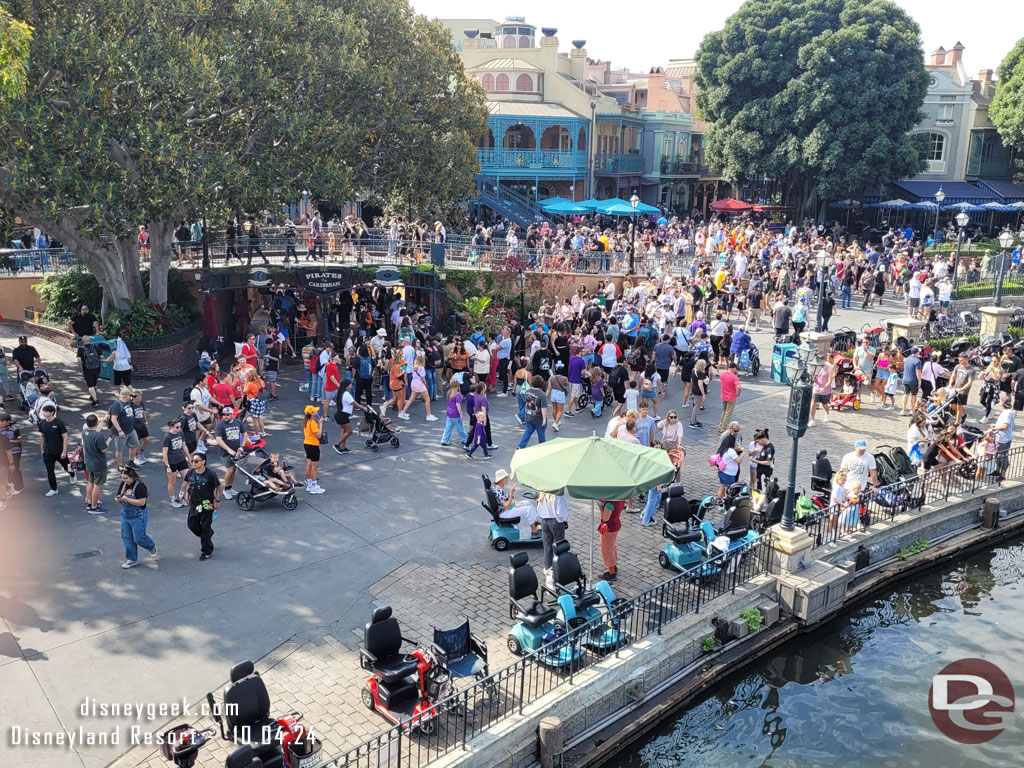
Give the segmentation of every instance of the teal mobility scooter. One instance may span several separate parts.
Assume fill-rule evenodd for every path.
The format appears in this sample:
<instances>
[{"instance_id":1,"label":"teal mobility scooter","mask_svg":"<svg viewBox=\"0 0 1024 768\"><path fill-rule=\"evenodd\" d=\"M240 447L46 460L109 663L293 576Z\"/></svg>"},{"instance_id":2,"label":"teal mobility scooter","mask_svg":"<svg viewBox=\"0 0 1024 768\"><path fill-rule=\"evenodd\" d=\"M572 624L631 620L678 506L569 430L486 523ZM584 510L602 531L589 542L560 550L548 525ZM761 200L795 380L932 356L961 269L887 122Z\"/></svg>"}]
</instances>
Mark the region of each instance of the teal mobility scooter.
<instances>
[{"instance_id":1,"label":"teal mobility scooter","mask_svg":"<svg viewBox=\"0 0 1024 768\"><path fill-rule=\"evenodd\" d=\"M569 541L556 542L553 563L553 576L556 587L555 598L570 630L587 623L593 627L584 640L584 645L597 652L605 653L624 646L629 642L628 632L623 629L623 623L631 613L627 600L616 597L610 585L604 580L598 581L593 589L588 590L586 580L577 557L570 549Z\"/></svg>"},{"instance_id":2,"label":"teal mobility scooter","mask_svg":"<svg viewBox=\"0 0 1024 768\"><path fill-rule=\"evenodd\" d=\"M723 567L731 571L742 556L759 538L759 534L750 527L751 503L749 492L745 489L732 492L727 500L725 513L722 522L716 526L703 518L703 513L713 505L707 498L699 504L699 512L694 514L694 504L681 495L668 496L661 534L670 541L659 554L659 563L664 569L673 568L682 572L691 572L695 577L715 575ZM728 554L725 558L714 559L723 552Z\"/></svg>"},{"instance_id":3,"label":"teal mobility scooter","mask_svg":"<svg viewBox=\"0 0 1024 768\"><path fill-rule=\"evenodd\" d=\"M502 509L493 488L491 479L486 475L482 475L486 501L480 503L488 512L492 518L489 535L492 546L499 551L506 551L509 546L540 545L543 540L538 536L533 538L528 526L521 528L521 522L519 517L502 519L500 515ZM526 491L524 498L535 498L535 494Z\"/></svg>"},{"instance_id":4,"label":"teal mobility scooter","mask_svg":"<svg viewBox=\"0 0 1024 768\"><path fill-rule=\"evenodd\" d=\"M565 595L565 602L551 606L544 604L540 598L536 574L528 562L527 552L518 552L510 555L509 585L510 603L510 617L515 623L507 638L507 647L514 654L534 653L539 661L551 667L561 668L576 664L583 654L583 643L568 637L568 626L562 605L572 606L572 596Z\"/></svg>"}]
</instances>

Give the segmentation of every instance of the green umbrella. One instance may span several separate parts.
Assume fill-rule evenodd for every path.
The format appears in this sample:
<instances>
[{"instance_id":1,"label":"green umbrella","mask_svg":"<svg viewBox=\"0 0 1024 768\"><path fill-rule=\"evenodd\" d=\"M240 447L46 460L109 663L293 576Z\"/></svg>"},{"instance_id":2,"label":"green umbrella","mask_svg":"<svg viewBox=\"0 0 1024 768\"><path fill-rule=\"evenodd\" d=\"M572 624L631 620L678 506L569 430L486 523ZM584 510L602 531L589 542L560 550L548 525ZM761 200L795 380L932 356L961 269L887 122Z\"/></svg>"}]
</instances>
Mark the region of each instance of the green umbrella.
<instances>
[{"instance_id":1,"label":"green umbrella","mask_svg":"<svg viewBox=\"0 0 1024 768\"><path fill-rule=\"evenodd\" d=\"M567 493L574 498L611 501L627 500L637 493L674 480L676 470L666 451L595 435L587 438L561 438L517 450L511 459L511 471L517 480L539 491L560 495ZM590 577L593 578L593 525L590 537Z\"/></svg>"}]
</instances>

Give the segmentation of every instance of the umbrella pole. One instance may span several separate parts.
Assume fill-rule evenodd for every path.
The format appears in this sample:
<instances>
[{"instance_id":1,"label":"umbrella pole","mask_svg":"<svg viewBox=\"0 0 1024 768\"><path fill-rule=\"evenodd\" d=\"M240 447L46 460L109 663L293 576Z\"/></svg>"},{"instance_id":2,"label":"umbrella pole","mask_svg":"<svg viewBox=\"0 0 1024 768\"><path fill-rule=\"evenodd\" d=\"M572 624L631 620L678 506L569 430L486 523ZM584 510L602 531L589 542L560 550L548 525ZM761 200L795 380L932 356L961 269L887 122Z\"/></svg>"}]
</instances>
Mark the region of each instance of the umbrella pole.
<instances>
[{"instance_id":1,"label":"umbrella pole","mask_svg":"<svg viewBox=\"0 0 1024 768\"><path fill-rule=\"evenodd\" d=\"M591 512L590 555L589 568L588 581L592 586L593 582L593 571L594 549L594 531L597 525L593 523L594 500L591 498Z\"/></svg>"}]
</instances>

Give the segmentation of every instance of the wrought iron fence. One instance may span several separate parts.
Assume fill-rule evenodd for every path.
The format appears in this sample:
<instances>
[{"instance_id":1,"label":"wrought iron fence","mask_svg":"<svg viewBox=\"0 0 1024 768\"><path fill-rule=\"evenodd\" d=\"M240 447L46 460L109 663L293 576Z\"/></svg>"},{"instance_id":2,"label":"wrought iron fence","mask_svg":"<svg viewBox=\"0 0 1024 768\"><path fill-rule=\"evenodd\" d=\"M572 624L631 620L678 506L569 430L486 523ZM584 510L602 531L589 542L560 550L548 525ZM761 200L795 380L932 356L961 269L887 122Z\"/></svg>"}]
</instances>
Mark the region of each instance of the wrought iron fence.
<instances>
[{"instance_id":1,"label":"wrought iron fence","mask_svg":"<svg viewBox=\"0 0 1024 768\"><path fill-rule=\"evenodd\" d=\"M976 458L947 464L919 474L860 494L857 502L828 505L797 521L797 525L804 528L812 538L816 547L836 542L860 530L865 530L878 521L890 521L899 515L938 501L947 501L953 496L971 495L982 489L997 487L1005 480L1024 478L1024 446L998 451L994 459L980 461Z\"/></svg>"},{"instance_id":2,"label":"wrought iron fence","mask_svg":"<svg viewBox=\"0 0 1024 768\"><path fill-rule=\"evenodd\" d=\"M392 727L323 763L324 768L419 768L448 753L467 746L468 742L494 724L513 714L522 714L524 708L560 686L572 682L577 674L605 656L651 634L660 634L666 625L687 614L696 613L710 601L769 571L771 560L771 534L766 534L754 542L714 557L632 598L615 602L610 620L618 622L623 639L619 646L602 654L589 647L593 636L603 634L609 625L598 620L578 626L538 651L528 655L438 702L428 731L411 729L407 723ZM557 668L542 662L540 658L556 656L572 660Z\"/></svg>"},{"instance_id":3,"label":"wrought iron fence","mask_svg":"<svg viewBox=\"0 0 1024 768\"><path fill-rule=\"evenodd\" d=\"M64 271L80 264L76 254L65 248L51 248L47 249L8 249L0 250L0 273L5 273L11 275L28 275L45 274Z\"/></svg>"}]
</instances>

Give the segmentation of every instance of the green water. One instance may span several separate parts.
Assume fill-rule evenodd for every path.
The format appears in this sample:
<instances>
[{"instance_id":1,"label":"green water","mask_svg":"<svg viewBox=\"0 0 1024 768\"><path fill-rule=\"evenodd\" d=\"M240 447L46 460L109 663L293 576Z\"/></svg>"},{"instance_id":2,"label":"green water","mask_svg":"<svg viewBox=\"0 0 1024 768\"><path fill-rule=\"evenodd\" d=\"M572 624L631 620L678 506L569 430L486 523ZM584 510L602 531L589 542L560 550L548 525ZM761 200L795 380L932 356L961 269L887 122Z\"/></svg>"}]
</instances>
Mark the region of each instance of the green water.
<instances>
[{"instance_id":1,"label":"green water","mask_svg":"<svg viewBox=\"0 0 1024 768\"><path fill-rule=\"evenodd\" d=\"M743 672L722 679L715 688L608 764L616 768L672 768L769 766L777 768L820 766L871 766L875 768L972 768L1024 765L1024 717L986 745L962 746L944 737L933 724L927 709L930 679L948 663L966 657L980 657L1000 666L1016 688L1018 714L1024 704L1024 544L1018 543L991 550L909 582L811 633L789 642Z\"/></svg>"}]
</instances>

